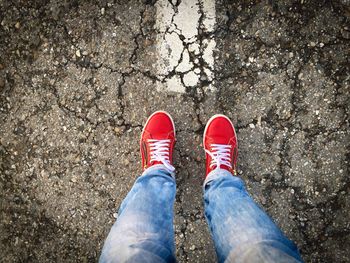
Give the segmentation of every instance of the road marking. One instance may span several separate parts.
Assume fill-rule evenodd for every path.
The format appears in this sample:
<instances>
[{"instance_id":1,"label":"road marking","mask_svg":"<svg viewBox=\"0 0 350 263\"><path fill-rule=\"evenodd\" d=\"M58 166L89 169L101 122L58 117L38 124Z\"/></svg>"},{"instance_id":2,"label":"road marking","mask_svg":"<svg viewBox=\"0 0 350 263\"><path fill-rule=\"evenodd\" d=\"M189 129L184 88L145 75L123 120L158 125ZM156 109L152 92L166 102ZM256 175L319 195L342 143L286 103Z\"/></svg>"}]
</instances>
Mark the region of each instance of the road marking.
<instances>
[{"instance_id":1,"label":"road marking","mask_svg":"<svg viewBox=\"0 0 350 263\"><path fill-rule=\"evenodd\" d=\"M216 22L215 11L215 0L187 0L183 1L175 0L158 0L156 4L157 12L157 21L156 28L158 33L157 40L157 50L159 58L157 64L158 73L163 82L159 84L159 89L165 89L169 91L184 93L187 87L189 88L198 86L206 80L208 84L203 86L204 90L214 90L212 81L214 77L214 52L216 45L214 38L203 38L204 35L209 36L215 29Z\"/></svg>"}]
</instances>

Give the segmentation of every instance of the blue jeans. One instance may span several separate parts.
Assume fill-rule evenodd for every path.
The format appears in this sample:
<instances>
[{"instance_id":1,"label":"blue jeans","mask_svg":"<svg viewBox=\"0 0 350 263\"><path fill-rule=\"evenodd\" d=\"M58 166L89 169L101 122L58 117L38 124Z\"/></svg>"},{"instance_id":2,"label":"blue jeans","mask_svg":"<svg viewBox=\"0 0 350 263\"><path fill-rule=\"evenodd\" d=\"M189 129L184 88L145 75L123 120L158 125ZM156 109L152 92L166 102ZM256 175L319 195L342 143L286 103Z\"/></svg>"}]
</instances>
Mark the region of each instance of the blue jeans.
<instances>
[{"instance_id":1,"label":"blue jeans","mask_svg":"<svg viewBox=\"0 0 350 263\"><path fill-rule=\"evenodd\" d=\"M220 168L211 172L204 183L205 214L212 234L219 262L270 262L303 262L296 246L288 239L247 193L242 180L238 177L233 176L227 171ZM176 262L175 255L173 220L173 208L175 197L176 185L174 175L167 171L163 165L156 165L147 169L136 181L133 187L121 205L117 220L113 226L105 242L99 262Z\"/></svg>"}]
</instances>

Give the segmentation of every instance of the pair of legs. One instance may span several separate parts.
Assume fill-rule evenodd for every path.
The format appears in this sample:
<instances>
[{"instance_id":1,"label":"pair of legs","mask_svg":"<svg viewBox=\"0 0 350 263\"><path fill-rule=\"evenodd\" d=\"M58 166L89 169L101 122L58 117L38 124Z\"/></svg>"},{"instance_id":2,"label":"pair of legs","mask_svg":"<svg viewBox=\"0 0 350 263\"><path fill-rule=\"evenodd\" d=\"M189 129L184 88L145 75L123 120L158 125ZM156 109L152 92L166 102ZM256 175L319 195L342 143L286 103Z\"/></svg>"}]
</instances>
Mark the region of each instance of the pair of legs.
<instances>
[{"instance_id":1,"label":"pair of legs","mask_svg":"<svg viewBox=\"0 0 350 263\"><path fill-rule=\"evenodd\" d=\"M230 140L223 144L221 131L225 128L221 125L218 138L217 130L206 131L207 135L204 144L207 150L207 174L203 188L204 194L205 214L214 242L219 262L303 262L296 247L280 230L269 217L252 199L246 191L242 179L232 175L234 168L234 150L238 144L232 138L236 133L229 134ZM137 180L120 207L117 220L113 226L105 242L99 262L176 262L175 255L173 220L173 208L176 189L175 176L171 161L171 140L168 136L169 148L167 153L164 141L158 148L151 144L148 148L142 145L143 140L141 138L141 150L145 169L143 173ZM151 143L160 139L151 131L152 136ZM231 145L231 151L227 150L221 145ZM170 134L166 131L159 137L166 137ZM232 167L227 161L233 161ZM212 128L219 128L219 124ZM208 141L213 147L208 145Z\"/></svg>"}]
</instances>

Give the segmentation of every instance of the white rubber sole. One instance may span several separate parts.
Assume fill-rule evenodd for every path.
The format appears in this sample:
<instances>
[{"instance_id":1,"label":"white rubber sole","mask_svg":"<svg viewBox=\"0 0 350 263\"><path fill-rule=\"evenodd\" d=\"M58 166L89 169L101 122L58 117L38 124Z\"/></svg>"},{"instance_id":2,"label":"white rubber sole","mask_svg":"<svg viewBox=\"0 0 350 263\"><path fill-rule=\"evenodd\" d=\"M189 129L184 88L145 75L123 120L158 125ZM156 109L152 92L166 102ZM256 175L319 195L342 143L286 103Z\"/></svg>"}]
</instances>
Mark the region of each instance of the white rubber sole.
<instances>
[{"instance_id":1,"label":"white rubber sole","mask_svg":"<svg viewBox=\"0 0 350 263\"><path fill-rule=\"evenodd\" d=\"M236 132L233 124L231 120L226 116L222 114L217 114L213 116L208 120L208 121L205 127L205 129L203 135L203 148L205 148L205 144L204 143L205 139L205 135L207 131L207 129L212 121L218 117L222 117L228 120L232 127L234 131L235 136L237 141L237 148L238 146L238 142Z\"/></svg>"}]
</instances>

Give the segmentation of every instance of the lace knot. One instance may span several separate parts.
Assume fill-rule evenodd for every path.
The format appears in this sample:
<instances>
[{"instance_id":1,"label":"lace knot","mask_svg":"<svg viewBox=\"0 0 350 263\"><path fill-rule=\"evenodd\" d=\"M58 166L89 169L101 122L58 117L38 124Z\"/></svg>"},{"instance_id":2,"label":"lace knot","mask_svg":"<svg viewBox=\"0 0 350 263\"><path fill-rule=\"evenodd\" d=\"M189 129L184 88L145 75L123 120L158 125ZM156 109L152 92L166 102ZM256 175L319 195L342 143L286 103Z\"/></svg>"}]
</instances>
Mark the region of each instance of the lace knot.
<instances>
[{"instance_id":1,"label":"lace knot","mask_svg":"<svg viewBox=\"0 0 350 263\"><path fill-rule=\"evenodd\" d=\"M210 151L206 149L205 148L205 152L212 158L210 165L210 169L216 166L216 170L220 168L220 165L224 165L232 169L231 158L231 150L232 146L231 145L221 144L211 144L210 147Z\"/></svg>"},{"instance_id":2,"label":"lace knot","mask_svg":"<svg viewBox=\"0 0 350 263\"><path fill-rule=\"evenodd\" d=\"M147 142L149 143L150 151L150 162L158 161L160 162L171 172L175 171L175 167L170 164L170 146L171 140L169 139L158 140L156 139L148 139Z\"/></svg>"}]
</instances>

